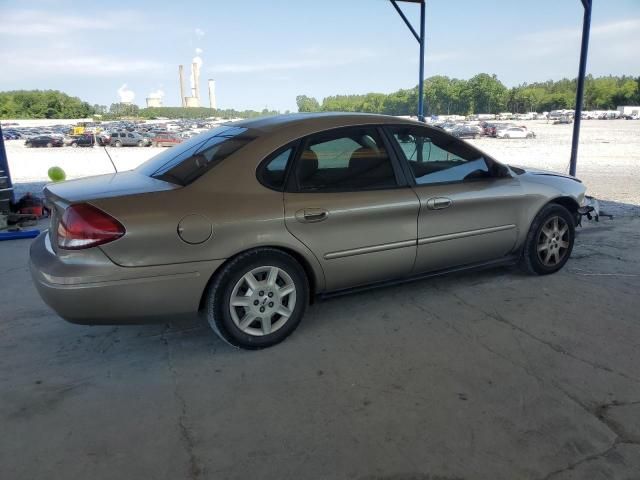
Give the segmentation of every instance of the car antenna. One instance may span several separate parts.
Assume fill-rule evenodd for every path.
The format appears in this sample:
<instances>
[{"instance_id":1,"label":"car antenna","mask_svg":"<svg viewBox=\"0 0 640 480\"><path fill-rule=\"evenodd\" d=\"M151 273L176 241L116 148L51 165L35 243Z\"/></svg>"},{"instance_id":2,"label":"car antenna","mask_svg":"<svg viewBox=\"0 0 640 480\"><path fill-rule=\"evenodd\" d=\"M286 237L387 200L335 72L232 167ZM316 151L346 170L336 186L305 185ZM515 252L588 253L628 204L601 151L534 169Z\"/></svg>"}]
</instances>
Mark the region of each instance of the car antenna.
<instances>
[{"instance_id":1,"label":"car antenna","mask_svg":"<svg viewBox=\"0 0 640 480\"><path fill-rule=\"evenodd\" d=\"M115 164L110 155L107 149L106 150L106 145L103 145L104 150L108 157L115 171L115 173L118 173L118 171Z\"/></svg>"}]
</instances>

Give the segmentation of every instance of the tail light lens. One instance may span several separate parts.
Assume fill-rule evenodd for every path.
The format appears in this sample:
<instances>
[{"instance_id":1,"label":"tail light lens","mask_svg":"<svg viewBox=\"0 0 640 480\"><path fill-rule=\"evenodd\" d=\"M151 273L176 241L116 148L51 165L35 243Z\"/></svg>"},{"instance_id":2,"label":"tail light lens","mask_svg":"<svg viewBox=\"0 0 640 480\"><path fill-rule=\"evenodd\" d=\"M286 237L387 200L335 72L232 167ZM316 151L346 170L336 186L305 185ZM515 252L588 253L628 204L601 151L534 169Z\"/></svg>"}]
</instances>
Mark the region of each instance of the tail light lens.
<instances>
[{"instance_id":1,"label":"tail light lens","mask_svg":"<svg viewBox=\"0 0 640 480\"><path fill-rule=\"evenodd\" d=\"M78 204L71 206L65 210L61 219L58 225L57 234L57 239L58 247L64 249L75 250L88 248L107 243L115 240L121 237L125 234L125 229L123 225L114 218L101 210L89 204Z\"/></svg>"}]
</instances>

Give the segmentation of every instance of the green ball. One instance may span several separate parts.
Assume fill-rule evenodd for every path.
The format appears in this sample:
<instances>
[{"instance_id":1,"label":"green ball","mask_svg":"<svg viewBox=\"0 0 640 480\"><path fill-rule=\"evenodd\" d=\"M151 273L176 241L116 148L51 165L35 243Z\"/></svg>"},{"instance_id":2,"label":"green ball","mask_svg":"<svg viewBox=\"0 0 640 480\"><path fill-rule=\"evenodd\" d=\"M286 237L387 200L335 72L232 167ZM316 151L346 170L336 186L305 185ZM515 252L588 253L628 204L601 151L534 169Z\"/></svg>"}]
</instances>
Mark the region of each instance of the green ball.
<instances>
[{"instance_id":1,"label":"green ball","mask_svg":"<svg viewBox=\"0 0 640 480\"><path fill-rule=\"evenodd\" d=\"M48 173L49 178L54 182L58 182L63 181L66 179L66 174L62 168L57 166L52 166L54 167L49 168Z\"/></svg>"}]
</instances>

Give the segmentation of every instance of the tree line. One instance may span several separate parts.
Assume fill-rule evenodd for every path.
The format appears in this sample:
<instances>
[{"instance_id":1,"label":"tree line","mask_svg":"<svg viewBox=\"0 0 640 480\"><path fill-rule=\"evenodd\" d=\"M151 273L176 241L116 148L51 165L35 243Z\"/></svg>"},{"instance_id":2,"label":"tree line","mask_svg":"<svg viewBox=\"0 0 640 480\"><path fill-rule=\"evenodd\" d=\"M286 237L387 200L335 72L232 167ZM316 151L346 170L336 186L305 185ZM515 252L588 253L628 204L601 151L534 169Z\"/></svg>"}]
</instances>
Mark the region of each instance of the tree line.
<instances>
[{"instance_id":1,"label":"tree line","mask_svg":"<svg viewBox=\"0 0 640 480\"><path fill-rule=\"evenodd\" d=\"M150 119L161 117L173 119L185 118L194 119L200 119L209 117L232 118L250 118L261 116L278 114L278 111L264 109L263 111L224 109L169 107L141 108L134 104L120 103L114 103L109 106L95 104L91 105L77 98L56 90L19 90L15 91L0 92L0 119L62 119L85 118L100 115L103 119L134 118Z\"/></svg>"},{"instance_id":2,"label":"tree line","mask_svg":"<svg viewBox=\"0 0 640 480\"><path fill-rule=\"evenodd\" d=\"M518 113L549 111L559 109L574 109L575 103L576 79L570 79L522 84L509 89L494 75L481 73L467 80L438 76L425 79L425 111L427 115L513 112ZM246 110L172 107L142 108L132 104L114 103L108 108L103 105L92 105L80 99L56 90L19 90L0 93L0 119L44 119L83 118L100 115L105 119L132 117L147 119L161 117L173 119L217 117L228 118L248 118L281 113L277 111L265 109L261 111ZM417 111L418 99L418 86L387 94L379 93L370 93L359 95L337 95L324 98L321 104L317 99L304 95L297 96L296 100L299 112L336 111L379 113L393 115L412 115ZM640 77L622 76L605 76L596 78L588 75L585 84L585 110L605 110L614 109L619 105L640 105Z\"/></svg>"},{"instance_id":3,"label":"tree line","mask_svg":"<svg viewBox=\"0 0 640 480\"><path fill-rule=\"evenodd\" d=\"M76 97L72 97L62 92L55 90L18 90L16 91L0 92L0 118L13 119L43 119L86 118L94 114L94 108L88 103Z\"/></svg>"},{"instance_id":4,"label":"tree line","mask_svg":"<svg viewBox=\"0 0 640 480\"><path fill-rule=\"evenodd\" d=\"M550 111L560 109L575 109L576 79L549 80L545 82L525 83L509 89L494 75L481 73L467 80L438 76L426 78L424 88L425 115L457 114L461 115L508 112L518 113ZM358 95L337 95L324 98L321 103L316 99L303 94L296 97L299 112L336 111L378 113L393 115L413 115L417 111L418 99L418 86L410 89L402 89L389 94L373 93ZM622 76L606 76L596 78L590 75L585 78L584 108L588 110L607 110L614 109L619 105L640 105L640 77Z\"/></svg>"}]
</instances>

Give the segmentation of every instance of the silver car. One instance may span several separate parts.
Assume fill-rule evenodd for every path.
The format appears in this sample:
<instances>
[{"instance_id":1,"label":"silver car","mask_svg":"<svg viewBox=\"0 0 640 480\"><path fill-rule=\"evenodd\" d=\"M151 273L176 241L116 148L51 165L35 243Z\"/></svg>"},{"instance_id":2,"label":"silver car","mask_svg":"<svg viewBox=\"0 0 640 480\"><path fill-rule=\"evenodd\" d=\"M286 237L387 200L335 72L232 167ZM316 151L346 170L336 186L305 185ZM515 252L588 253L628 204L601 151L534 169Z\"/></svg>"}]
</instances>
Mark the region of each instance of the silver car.
<instances>
[{"instance_id":1,"label":"silver car","mask_svg":"<svg viewBox=\"0 0 640 480\"><path fill-rule=\"evenodd\" d=\"M316 297L457 271L518 263L531 274L551 274L563 267L572 252L575 229L586 194L581 181L565 175L510 167L446 132L410 120L378 115L352 114L293 114L232 123L204 133L159 154L134 170L48 185L44 193L53 213L50 229L35 240L30 250L32 276L42 297L63 319L82 324L116 324L162 320L167 316L201 312L219 336L234 346L253 349L271 346L283 340L298 326L308 305Z\"/></svg>"}]
</instances>

